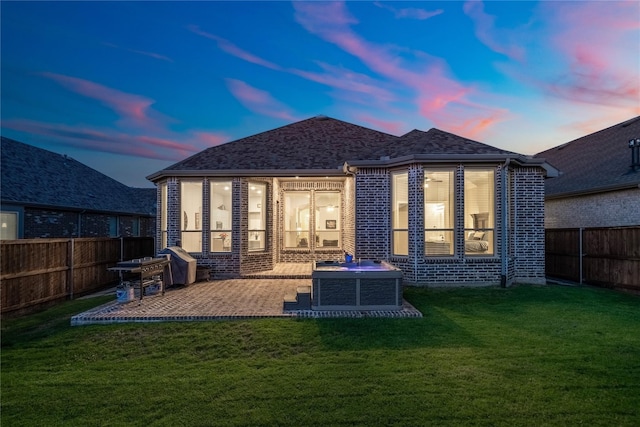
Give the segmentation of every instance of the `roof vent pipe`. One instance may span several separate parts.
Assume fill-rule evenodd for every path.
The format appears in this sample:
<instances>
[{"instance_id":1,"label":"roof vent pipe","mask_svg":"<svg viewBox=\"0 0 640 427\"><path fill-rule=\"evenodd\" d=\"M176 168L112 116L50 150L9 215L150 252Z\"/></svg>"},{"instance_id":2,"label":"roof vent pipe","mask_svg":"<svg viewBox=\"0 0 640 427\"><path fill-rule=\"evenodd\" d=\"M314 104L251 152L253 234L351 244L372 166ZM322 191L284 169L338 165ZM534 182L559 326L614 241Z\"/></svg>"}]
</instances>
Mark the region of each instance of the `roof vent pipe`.
<instances>
[{"instance_id":1,"label":"roof vent pipe","mask_svg":"<svg viewBox=\"0 0 640 427\"><path fill-rule=\"evenodd\" d=\"M629 139L628 145L631 151L632 158L631 167L634 172L640 169L640 138Z\"/></svg>"}]
</instances>

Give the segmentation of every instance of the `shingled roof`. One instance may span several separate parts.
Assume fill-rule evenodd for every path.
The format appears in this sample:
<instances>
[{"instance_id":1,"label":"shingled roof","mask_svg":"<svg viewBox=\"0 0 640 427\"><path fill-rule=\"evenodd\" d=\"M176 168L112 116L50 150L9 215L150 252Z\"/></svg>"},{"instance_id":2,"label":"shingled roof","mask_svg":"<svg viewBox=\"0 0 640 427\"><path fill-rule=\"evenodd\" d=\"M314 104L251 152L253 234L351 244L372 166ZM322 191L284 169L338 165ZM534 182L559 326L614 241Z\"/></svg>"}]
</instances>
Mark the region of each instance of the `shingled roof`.
<instances>
[{"instance_id":1,"label":"shingled roof","mask_svg":"<svg viewBox=\"0 0 640 427\"><path fill-rule=\"evenodd\" d=\"M205 170L278 170L289 169L312 170L320 169L335 170L340 169L346 159L367 159L371 152L397 139L395 136L331 118L324 116L317 116L311 118L224 144L209 148L167 168L163 171Z\"/></svg>"},{"instance_id":2,"label":"shingled roof","mask_svg":"<svg viewBox=\"0 0 640 427\"><path fill-rule=\"evenodd\" d=\"M67 156L58 154L7 138L2 136L0 149L1 169L0 196L3 203L100 212L154 216L156 212L156 189L136 188L129 187Z\"/></svg>"},{"instance_id":3,"label":"shingled roof","mask_svg":"<svg viewBox=\"0 0 640 427\"><path fill-rule=\"evenodd\" d=\"M557 197L606 191L618 189L637 187L640 183L640 171L635 172L631 171L631 151L627 144L630 139L640 137L640 116L536 154L536 157L542 158L560 170L560 177L545 181L547 197Z\"/></svg>"},{"instance_id":4,"label":"shingled roof","mask_svg":"<svg viewBox=\"0 0 640 427\"><path fill-rule=\"evenodd\" d=\"M388 165L396 159L411 157L418 160L421 155L438 157L442 160L492 158L515 158L522 163L531 163L541 167L541 162L536 159L500 149L433 128L427 132L415 130L400 137L392 135L324 116L317 116L278 128L207 149L148 177L152 181L168 175L196 175L200 173L216 174L283 173L340 173L345 162L355 165Z\"/></svg>"},{"instance_id":5,"label":"shingled roof","mask_svg":"<svg viewBox=\"0 0 640 427\"><path fill-rule=\"evenodd\" d=\"M434 155L474 155L483 154L505 156L519 156L519 154L513 152L507 151L434 128L427 131L414 130L400 137L393 144L389 144L374 152L372 158L378 158L384 156L394 158L411 155L419 155L423 154Z\"/></svg>"}]
</instances>

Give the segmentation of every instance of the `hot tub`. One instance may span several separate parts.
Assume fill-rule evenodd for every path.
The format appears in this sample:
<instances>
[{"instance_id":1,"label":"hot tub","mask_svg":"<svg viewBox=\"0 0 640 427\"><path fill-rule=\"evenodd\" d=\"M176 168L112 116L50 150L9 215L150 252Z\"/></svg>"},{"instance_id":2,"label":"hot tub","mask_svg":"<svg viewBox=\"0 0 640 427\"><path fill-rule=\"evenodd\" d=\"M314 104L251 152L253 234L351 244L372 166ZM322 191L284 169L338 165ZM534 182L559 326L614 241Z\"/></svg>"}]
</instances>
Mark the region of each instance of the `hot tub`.
<instances>
[{"instance_id":1,"label":"hot tub","mask_svg":"<svg viewBox=\"0 0 640 427\"><path fill-rule=\"evenodd\" d=\"M313 266L312 279L312 310L400 310L402 306L402 271L390 264L383 261L363 260L359 262L342 263L331 261L316 261Z\"/></svg>"}]
</instances>

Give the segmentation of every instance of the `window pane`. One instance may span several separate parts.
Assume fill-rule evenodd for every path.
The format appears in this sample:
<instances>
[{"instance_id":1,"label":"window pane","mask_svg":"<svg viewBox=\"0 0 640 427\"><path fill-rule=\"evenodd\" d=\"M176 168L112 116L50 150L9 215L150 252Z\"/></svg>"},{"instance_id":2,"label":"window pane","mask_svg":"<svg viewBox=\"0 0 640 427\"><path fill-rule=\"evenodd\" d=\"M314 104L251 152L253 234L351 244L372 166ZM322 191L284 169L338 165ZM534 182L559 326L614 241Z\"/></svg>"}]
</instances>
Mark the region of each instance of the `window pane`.
<instances>
[{"instance_id":1,"label":"window pane","mask_svg":"<svg viewBox=\"0 0 640 427\"><path fill-rule=\"evenodd\" d=\"M425 254L438 256L447 255L453 255L454 247L454 221L455 213L454 208L455 204L454 191L454 170L433 170L425 169L424 190L424 215L425 237Z\"/></svg>"},{"instance_id":2,"label":"window pane","mask_svg":"<svg viewBox=\"0 0 640 427\"><path fill-rule=\"evenodd\" d=\"M168 201L167 192L167 183L160 184L161 200L161 205L159 208L158 213L160 214L161 230L161 247L166 249L167 245L167 219L168 215L167 212L168 208L167 199Z\"/></svg>"},{"instance_id":3,"label":"window pane","mask_svg":"<svg viewBox=\"0 0 640 427\"><path fill-rule=\"evenodd\" d=\"M109 237L117 237L118 235L118 217L114 216L110 216L108 217L109 231Z\"/></svg>"},{"instance_id":4,"label":"window pane","mask_svg":"<svg viewBox=\"0 0 640 427\"><path fill-rule=\"evenodd\" d=\"M465 182L464 186L465 190L464 200L465 210L465 253L472 255L492 255L494 252L494 243L493 232L495 225L495 173L494 169L465 169Z\"/></svg>"},{"instance_id":5,"label":"window pane","mask_svg":"<svg viewBox=\"0 0 640 427\"><path fill-rule=\"evenodd\" d=\"M0 231L0 240L12 240L17 239L18 214L14 212L2 212L0 215L0 222L1 226Z\"/></svg>"},{"instance_id":6,"label":"window pane","mask_svg":"<svg viewBox=\"0 0 640 427\"><path fill-rule=\"evenodd\" d=\"M210 252L231 252L231 241L232 235L231 231L216 230L211 232L211 243Z\"/></svg>"},{"instance_id":7,"label":"window pane","mask_svg":"<svg viewBox=\"0 0 640 427\"><path fill-rule=\"evenodd\" d=\"M393 244L393 254L398 255L408 255L408 173L397 173L392 175L392 224L393 234L392 238Z\"/></svg>"},{"instance_id":8,"label":"window pane","mask_svg":"<svg viewBox=\"0 0 640 427\"><path fill-rule=\"evenodd\" d=\"M181 237L181 243L183 248L188 252L202 252L202 181L183 181L181 184L181 209L182 213L181 220L181 226L182 230Z\"/></svg>"},{"instance_id":9,"label":"window pane","mask_svg":"<svg viewBox=\"0 0 640 427\"><path fill-rule=\"evenodd\" d=\"M266 192L267 186L263 183L249 183L249 193L248 200L249 204L248 215L248 243L250 251L266 250Z\"/></svg>"},{"instance_id":10,"label":"window pane","mask_svg":"<svg viewBox=\"0 0 640 427\"><path fill-rule=\"evenodd\" d=\"M284 192L284 229L285 233L284 238L284 246L288 248L309 248L309 239L310 203L310 193L306 191L301 191L297 192Z\"/></svg>"},{"instance_id":11,"label":"window pane","mask_svg":"<svg viewBox=\"0 0 640 427\"><path fill-rule=\"evenodd\" d=\"M315 217L316 221L315 228L315 243L317 248L337 249L341 247L341 200L339 192L325 192L317 191L315 194Z\"/></svg>"},{"instance_id":12,"label":"window pane","mask_svg":"<svg viewBox=\"0 0 640 427\"><path fill-rule=\"evenodd\" d=\"M232 198L232 181L210 181L210 227L211 231L210 246L210 252L231 252L232 227L231 220Z\"/></svg>"}]
</instances>

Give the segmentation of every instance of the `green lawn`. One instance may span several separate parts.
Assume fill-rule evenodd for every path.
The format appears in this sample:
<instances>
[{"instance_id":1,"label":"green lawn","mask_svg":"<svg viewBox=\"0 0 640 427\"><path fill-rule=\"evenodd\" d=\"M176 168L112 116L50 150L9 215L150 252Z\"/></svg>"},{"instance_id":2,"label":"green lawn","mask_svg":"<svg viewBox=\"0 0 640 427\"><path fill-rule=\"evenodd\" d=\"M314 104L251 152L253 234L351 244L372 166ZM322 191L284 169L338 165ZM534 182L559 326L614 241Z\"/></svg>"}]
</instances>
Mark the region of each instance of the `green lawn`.
<instances>
[{"instance_id":1,"label":"green lawn","mask_svg":"<svg viewBox=\"0 0 640 427\"><path fill-rule=\"evenodd\" d=\"M508 289L495 288L443 290L407 289L405 297L424 313L423 319L287 319L69 327L69 317L105 299L74 301L45 313L2 323L1 426L92 426L125 425L159 426L386 425L411 426L434 425L559 425L640 426L640 297L591 288L522 286Z\"/></svg>"}]
</instances>

